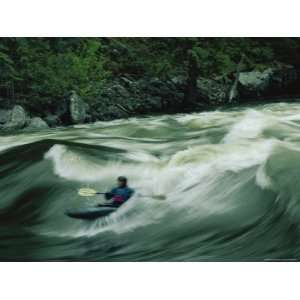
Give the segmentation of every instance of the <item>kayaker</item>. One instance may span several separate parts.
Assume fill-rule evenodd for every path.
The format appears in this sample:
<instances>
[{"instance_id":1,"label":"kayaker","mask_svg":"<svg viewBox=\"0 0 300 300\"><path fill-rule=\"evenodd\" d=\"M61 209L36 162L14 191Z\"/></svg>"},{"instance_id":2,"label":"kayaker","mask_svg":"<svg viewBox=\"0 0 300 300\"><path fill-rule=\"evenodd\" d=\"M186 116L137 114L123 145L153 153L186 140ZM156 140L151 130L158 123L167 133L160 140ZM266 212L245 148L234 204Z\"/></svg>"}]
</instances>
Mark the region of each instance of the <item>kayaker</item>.
<instances>
[{"instance_id":1,"label":"kayaker","mask_svg":"<svg viewBox=\"0 0 300 300\"><path fill-rule=\"evenodd\" d=\"M106 200L112 200L112 202L110 203L104 204L100 204L97 206L109 206L118 207L125 203L127 200L131 198L134 193L134 190L127 185L127 178L123 176L121 176L117 178L117 187L113 188L110 192L105 193L104 196Z\"/></svg>"}]
</instances>

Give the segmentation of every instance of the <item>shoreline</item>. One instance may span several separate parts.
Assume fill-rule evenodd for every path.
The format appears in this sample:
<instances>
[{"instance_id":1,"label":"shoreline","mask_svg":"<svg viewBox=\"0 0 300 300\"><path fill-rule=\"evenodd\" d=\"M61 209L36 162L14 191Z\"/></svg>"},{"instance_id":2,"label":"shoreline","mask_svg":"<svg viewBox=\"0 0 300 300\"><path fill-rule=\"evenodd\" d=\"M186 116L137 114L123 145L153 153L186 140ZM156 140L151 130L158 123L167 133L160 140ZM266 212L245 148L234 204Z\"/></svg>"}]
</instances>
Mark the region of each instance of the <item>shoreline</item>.
<instances>
[{"instance_id":1,"label":"shoreline","mask_svg":"<svg viewBox=\"0 0 300 300\"><path fill-rule=\"evenodd\" d=\"M267 102L266 99L255 100L249 99L242 102L235 102L226 104L214 105L208 105L202 109L188 109L181 111L157 112L146 114L136 114L121 118L113 118L109 120L99 120L92 122L86 122L75 124L69 124L56 126L54 127L29 129L29 128L0 130L0 136L5 136L30 133L35 133L48 131L61 130L78 127L79 130L81 126L87 126L92 125L98 122L108 122L125 119L138 118L147 118L156 117L164 115L188 114L209 112L218 110L223 111L229 110L235 108L242 108L262 105L266 105L280 103L300 103L300 95L298 96L280 97L280 96L273 98L269 98Z\"/></svg>"}]
</instances>

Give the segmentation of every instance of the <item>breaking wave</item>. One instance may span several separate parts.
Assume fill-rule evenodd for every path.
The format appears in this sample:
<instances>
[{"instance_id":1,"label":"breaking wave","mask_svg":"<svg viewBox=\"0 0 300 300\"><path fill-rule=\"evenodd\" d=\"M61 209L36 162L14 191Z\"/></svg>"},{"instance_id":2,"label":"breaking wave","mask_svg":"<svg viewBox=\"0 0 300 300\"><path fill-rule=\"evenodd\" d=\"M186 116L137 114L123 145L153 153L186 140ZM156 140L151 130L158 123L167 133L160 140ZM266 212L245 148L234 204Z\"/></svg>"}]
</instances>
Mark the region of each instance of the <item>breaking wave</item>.
<instances>
[{"instance_id":1,"label":"breaking wave","mask_svg":"<svg viewBox=\"0 0 300 300\"><path fill-rule=\"evenodd\" d=\"M120 120L46 131L38 133L27 133L1 137L0 143L0 197L0 260L13 260L152 261L253 260L299 259L300 217L300 104L277 103L268 105L212 112ZM82 187L90 187L102 191L110 189L118 175L126 175L137 192L132 199L108 217L91 222L71 219L64 215L65 209L91 207L104 200L100 197L81 198L76 191ZM165 200L158 200L150 195L165 194Z\"/></svg>"}]
</instances>

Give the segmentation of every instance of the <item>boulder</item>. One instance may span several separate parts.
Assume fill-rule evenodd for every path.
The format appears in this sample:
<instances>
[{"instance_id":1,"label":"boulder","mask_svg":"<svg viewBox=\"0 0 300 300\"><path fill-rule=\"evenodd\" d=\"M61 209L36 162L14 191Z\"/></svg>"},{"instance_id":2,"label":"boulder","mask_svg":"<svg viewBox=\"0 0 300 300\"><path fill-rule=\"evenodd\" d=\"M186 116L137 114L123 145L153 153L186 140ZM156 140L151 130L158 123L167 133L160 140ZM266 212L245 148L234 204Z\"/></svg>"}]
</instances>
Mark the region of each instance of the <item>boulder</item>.
<instances>
[{"instance_id":1,"label":"boulder","mask_svg":"<svg viewBox=\"0 0 300 300\"><path fill-rule=\"evenodd\" d=\"M39 117L35 117L31 119L30 120L29 124L27 128L28 129L44 129L49 128L48 124L42 119Z\"/></svg>"},{"instance_id":2,"label":"boulder","mask_svg":"<svg viewBox=\"0 0 300 300\"><path fill-rule=\"evenodd\" d=\"M266 69L263 71L241 72L239 75L238 89L240 97L248 98L253 98L261 96L264 97L277 97L283 95L291 95L296 94L297 96L300 92L299 81L299 73L293 66L281 64L279 64L275 67Z\"/></svg>"},{"instance_id":3,"label":"boulder","mask_svg":"<svg viewBox=\"0 0 300 300\"><path fill-rule=\"evenodd\" d=\"M76 124L83 123L86 119L87 115L88 105L78 96L76 92L73 91L70 98L70 108L69 106L70 112L70 118L72 123Z\"/></svg>"},{"instance_id":4,"label":"boulder","mask_svg":"<svg viewBox=\"0 0 300 300\"><path fill-rule=\"evenodd\" d=\"M19 129L23 128L26 124L27 120L27 116L26 112L23 107L19 105L15 105L12 110L11 112L10 119L4 126L6 129Z\"/></svg>"},{"instance_id":5,"label":"boulder","mask_svg":"<svg viewBox=\"0 0 300 300\"><path fill-rule=\"evenodd\" d=\"M242 94L246 95L253 96L257 95L258 96L264 93L271 85L272 81L272 77L274 73L274 69L270 68L267 69L263 71L261 71L241 72L239 75L239 80L240 89L242 90Z\"/></svg>"},{"instance_id":6,"label":"boulder","mask_svg":"<svg viewBox=\"0 0 300 300\"><path fill-rule=\"evenodd\" d=\"M11 117L11 110L4 109L0 109L0 124L4 124L10 121Z\"/></svg>"},{"instance_id":7,"label":"boulder","mask_svg":"<svg viewBox=\"0 0 300 300\"><path fill-rule=\"evenodd\" d=\"M61 124L61 122L58 116L56 115L50 114L48 115L47 115L44 119L47 124L51 127L53 127L57 126Z\"/></svg>"}]
</instances>

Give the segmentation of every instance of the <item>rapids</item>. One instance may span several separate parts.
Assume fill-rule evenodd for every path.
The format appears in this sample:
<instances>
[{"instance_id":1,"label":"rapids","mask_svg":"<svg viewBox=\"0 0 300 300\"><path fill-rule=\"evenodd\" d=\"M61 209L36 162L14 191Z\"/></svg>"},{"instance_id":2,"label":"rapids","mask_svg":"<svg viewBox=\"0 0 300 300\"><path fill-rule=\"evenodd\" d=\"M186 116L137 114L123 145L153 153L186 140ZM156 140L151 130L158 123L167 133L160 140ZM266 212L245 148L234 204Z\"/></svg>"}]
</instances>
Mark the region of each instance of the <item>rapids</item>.
<instances>
[{"instance_id":1,"label":"rapids","mask_svg":"<svg viewBox=\"0 0 300 300\"><path fill-rule=\"evenodd\" d=\"M0 139L0 261L183 261L298 260L300 256L300 104L290 103L271 104L199 113L155 116L143 118L132 118L42 131L2 135ZM77 190L82 187L88 187L103 191L110 189L119 175L126 175L136 192L135 196L117 211L108 217L91 222L71 219L64 215L64 210L93 206L104 200L100 196L87 198L78 196ZM141 196L161 194L166 195L166 201Z\"/></svg>"}]
</instances>

